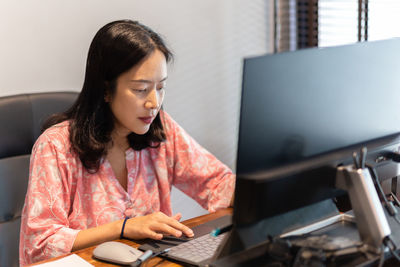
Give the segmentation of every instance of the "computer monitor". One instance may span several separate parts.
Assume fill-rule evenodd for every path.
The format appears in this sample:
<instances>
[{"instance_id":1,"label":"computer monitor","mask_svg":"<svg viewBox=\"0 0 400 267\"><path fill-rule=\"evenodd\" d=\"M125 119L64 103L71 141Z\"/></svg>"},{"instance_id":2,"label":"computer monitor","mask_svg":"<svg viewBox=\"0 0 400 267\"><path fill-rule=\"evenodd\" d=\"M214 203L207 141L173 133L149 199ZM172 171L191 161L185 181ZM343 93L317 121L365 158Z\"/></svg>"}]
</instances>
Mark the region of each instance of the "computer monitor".
<instances>
[{"instance_id":1,"label":"computer monitor","mask_svg":"<svg viewBox=\"0 0 400 267\"><path fill-rule=\"evenodd\" d=\"M256 223L260 220L288 212L344 193L335 187L336 169L339 165L353 164L352 154L364 147L368 148L368 161L381 166L393 164L384 157L388 152L397 152L400 146L400 39L387 40L327 48L314 48L250 58L244 60L242 93L237 162L237 177L233 221L236 228ZM381 177L390 178L397 174L397 170L385 167Z\"/></svg>"}]
</instances>

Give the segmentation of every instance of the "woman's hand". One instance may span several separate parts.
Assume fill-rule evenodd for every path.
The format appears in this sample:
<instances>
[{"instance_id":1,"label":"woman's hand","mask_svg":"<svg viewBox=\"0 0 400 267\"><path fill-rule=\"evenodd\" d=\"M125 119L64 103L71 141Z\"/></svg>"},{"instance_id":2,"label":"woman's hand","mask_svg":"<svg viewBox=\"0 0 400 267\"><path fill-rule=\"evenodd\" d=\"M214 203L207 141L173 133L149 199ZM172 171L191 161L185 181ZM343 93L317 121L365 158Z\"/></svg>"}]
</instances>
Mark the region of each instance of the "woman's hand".
<instances>
[{"instance_id":1,"label":"woman's hand","mask_svg":"<svg viewBox=\"0 0 400 267\"><path fill-rule=\"evenodd\" d=\"M164 235L171 235L176 237L180 237L184 234L189 237L193 237L194 235L192 230L179 222L181 215L179 213L172 217L170 217L161 212L158 212L144 216L136 217L128 219L126 223L124 231L123 236L132 239L140 239L149 238L158 240L162 239Z\"/></svg>"},{"instance_id":2,"label":"woman's hand","mask_svg":"<svg viewBox=\"0 0 400 267\"><path fill-rule=\"evenodd\" d=\"M162 239L164 235L171 235L179 238L183 234L189 237L193 237L193 231L179 222L181 215L179 213L172 217L170 217L161 212L157 212L152 214L144 216L132 218L127 220L125 226L123 236L127 238L136 239L142 239L146 238L157 239ZM72 251L74 251L102 243L103 242L114 240L119 238L120 236L123 220L117 221L95 227L79 231L72 247Z\"/></svg>"}]
</instances>

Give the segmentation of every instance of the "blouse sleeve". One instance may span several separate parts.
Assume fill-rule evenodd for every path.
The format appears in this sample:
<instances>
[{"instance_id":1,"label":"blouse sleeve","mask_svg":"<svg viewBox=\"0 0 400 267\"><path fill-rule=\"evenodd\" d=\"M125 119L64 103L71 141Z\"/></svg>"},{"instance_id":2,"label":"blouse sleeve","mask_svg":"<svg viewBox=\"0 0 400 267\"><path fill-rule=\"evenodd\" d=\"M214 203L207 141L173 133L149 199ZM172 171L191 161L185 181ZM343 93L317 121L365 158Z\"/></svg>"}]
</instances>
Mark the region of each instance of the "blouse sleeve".
<instances>
[{"instance_id":1,"label":"blouse sleeve","mask_svg":"<svg viewBox=\"0 0 400 267\"><path fill-rule=\"evenodd\" d=\"M71 251L75 238L79 231L69 228L68 216L70 205L70 196L66 163L65 146L62 142L55 139L50 140L48 136L42 135L37 141L32 151L30 165L30 172L28 189L22 214L20 238L20 264L23 265L69 253Z\"/></svg>"},{"instance_id":2,"label":"blouse sleeve","mask_svg":"<svg viewBox=\"0 0 400 267\"><path fill-rule=\"evenodd\" d=\"M164 124L166 128L168 143L173 146L174 161L173 168L173 185L198 202L204 208L210 212L214 212L218 209L228 207L231 201L234 189L235 176L229 168L199 144L164 111Z\"/></svg>"}]
</instances>

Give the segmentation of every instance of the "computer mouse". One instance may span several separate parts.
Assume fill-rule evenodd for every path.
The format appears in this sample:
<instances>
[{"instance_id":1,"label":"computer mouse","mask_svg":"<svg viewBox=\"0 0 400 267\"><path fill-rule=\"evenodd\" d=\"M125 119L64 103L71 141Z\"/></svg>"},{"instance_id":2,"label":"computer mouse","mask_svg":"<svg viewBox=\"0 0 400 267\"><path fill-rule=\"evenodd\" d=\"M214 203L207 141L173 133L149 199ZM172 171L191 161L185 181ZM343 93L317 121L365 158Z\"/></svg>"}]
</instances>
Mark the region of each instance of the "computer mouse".
<instances>
[{"instance_id":1,"label":"computer mouse","mask_svg":"<svg viewBox=\"0 0 400 267\"><path fill-rule=\"evenodd\" d=\"M143 252L135 248L123 243L113 241L109 241L101 244L96 247L93 252L93 256L98 259L119 264L128 265L137 260L143 253Z\"/></svg>"}]
</instances>

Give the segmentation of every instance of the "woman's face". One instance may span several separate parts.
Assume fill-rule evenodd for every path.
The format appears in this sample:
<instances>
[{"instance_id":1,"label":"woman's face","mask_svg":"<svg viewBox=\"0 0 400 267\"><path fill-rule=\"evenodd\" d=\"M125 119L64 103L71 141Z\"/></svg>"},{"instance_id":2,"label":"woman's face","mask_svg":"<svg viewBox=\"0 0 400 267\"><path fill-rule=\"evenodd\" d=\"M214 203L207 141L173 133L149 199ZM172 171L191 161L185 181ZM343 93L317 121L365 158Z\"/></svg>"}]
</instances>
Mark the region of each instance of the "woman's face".
<instances>
[{"instance_id":1,"label":"woman's face","mask_svg":"<svg viewBox=\"0 0 400 267\"><path fill-rule=\"evenodd\" d=\"M160 110L164 96L164 89L167 77L167 63L164 55L160 50L156 50L133 67L118 77L116 83L116 89L114 95L110 97L106 96L106 101L109 102L112 113L113 113L115 122L114 133L120 136L126 136L133 132L137 134L145 134L149 129L152 122Z\"/></svg>"}]
</instances>

